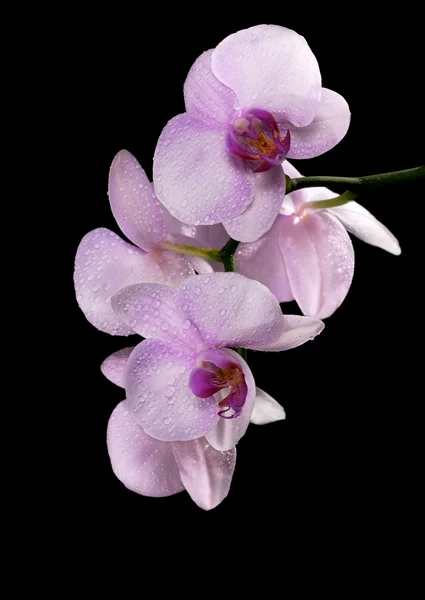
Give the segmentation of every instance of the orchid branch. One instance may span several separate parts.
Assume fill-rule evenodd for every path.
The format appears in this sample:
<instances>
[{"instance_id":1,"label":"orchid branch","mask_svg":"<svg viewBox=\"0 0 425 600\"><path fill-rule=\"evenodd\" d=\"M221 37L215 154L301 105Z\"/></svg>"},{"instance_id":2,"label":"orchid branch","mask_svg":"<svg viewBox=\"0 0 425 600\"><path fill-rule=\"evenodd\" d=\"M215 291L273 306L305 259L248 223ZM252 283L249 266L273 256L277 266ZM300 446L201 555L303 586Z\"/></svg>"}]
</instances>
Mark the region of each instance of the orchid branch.
<instances>
[{"instance_id":1,"label":"orchid branch","mask_svg":"<svg viewBox=\"0 0 425 600\"><path fill-rule=\"evenodd\" d=\"M356 198L358 194L348 190L340 195L336 197L325 200L309 201L306 202L301 205L301 211L308 209L325 209L334 208L346 204L350 202Z\"/></svg>"},{"instance_id":2,"label":"orchid branch","mask_svg":"<svg viewBox=\"0 0 425 600\"><path fill-rule=\"evenodd\" d=\"M248 350L245 348L237 348L236 351L245 361L246 363L247 361Z\"/></svg>"},{"instance_id":3,"label":"orchid branch","mask_svg":"<svg viewBox=\"0 0 425 600\"><path fill-rule=\"evenodd\" d=\"M364 191L370 191L380 187L410 183L421 181L425 181L425 165L404 170L380 174L358 177L320 176L309 176L292 179L286 175L286 194L303 188L314 187L324 187L331 186L337 191L344 191L348 189L358 194Z\"/></svg>"},{"instance_id":4,"label":"orchid branch","mask_svg":"<svg viewBox=\"0 0 425 600\"><path fill-rule=\"evenodd\" d=\"M222 251L216 248L212 249L203 248L187 245L176 244L171 242L161 242L159 245L161 249L179 253L187 255L200 257L218 262L223 262L221 253Z\"/></svg>"},{"instance_id":5,"label":"orchid branch","mask_svg":"<svg viewBox=\"0 0 425 600\"><path fill-rule=\"evenodd\" d=\"M193 246L176 244L169 242L162 242L160 245L161 249L188 255L200 257L222 263L226 272L235 272L235 263L234 256L237 248L240 242L230 238L229 240L222 249L214 248L213 249L201 248Z\"/></svg>"},{"instance_id":6,"label":"orchid branch","mask_svg":"<svg viewBox=\"0 0 425 600\"><path fill-rule=\"evenodd\" d=\"M226 272L235 272L235 261L234 256L240 242L230 238L223 248L219 251L220 253L221 261L223 264Z\"/></svg>"}]
</instances>

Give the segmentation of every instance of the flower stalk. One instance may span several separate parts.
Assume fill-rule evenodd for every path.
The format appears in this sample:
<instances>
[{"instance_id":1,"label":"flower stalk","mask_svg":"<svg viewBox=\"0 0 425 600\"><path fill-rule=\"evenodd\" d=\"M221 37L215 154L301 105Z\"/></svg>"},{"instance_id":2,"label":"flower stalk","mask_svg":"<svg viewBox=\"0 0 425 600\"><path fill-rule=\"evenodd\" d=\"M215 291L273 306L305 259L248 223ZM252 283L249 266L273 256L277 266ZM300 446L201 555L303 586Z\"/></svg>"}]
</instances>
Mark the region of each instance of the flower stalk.
<instances>
[{"instance_id":1,"label":"flower stalk","mask_svg":"<svg viewBox=\"0 0 425 600\"><path fill-rule=\"evenodd\" d=\"M290 177L286 176L286 194L303 188L314 187L331 187L338 191L344 192L348 189L358 194L364 191L370 191L380 187L425 181L425 165L414 168L380 174L358 177L320 176L310 176L291 179Z\"/></svg>"},{"instance_id":2,"label":"flower stalk","mask_svg":"<svg viewBox=\"0 0 425 600\"><path fill-rule=\"evenodd\" d=\"M334 208L346 204L350 202L356 198L358 194L348 190L337 197L326 200L309 201L302 204L300 208L300 213L307 209L314 209L312 210Z\"/></svg>"},{"instance_id":3,"label":"flower stalk","mask_svg":"<svg viewBox=\"0 0 425 600\"><path fill-rule=\"evenodd\" d=\"M246 362L247 362L248 350L245 348L237 348L236 351L245 361Z\"/></svg>"},{"instance_id":4,"label":"flower stalk","mask_svg":"<svg viewBox=\"0 0 425 600\"><path fill-rule=\"evenodd\" d=\"M230 238L226 244L220 251L221 262L223 263L226 272L235 272L235 261L234 256L240 242Z\"/></svg>"},{"instance_id":5,"label":"flower stalk","mask_svg":"<svg viewBox=\"0 0 425 600\"><path fill-rule=\"evenodd\" d=\"M159 246L164 250L171 251L183 254L200 257L206 259L212 260L223 264L226 272L235 272L235 263L234 256L237 248L240 242L230 238L229 240L221 250L217 248L210 249L202 248L186 245L175 244L170 242L161 242Z\"/></svg>"},{"instance_id":6,"label":"flower stalk","mask_svg":"<svg viewBox=\"0 0 425 600\"><path fill-rule=\"evenodd\" d=\"M194 246L177 244L170 242L161 242L159 245L161 249L176 252L182 254L199 257L219 262L223 262L221 256L221 251L218 249L209 249L196 247Z\"/></svg>"}]
</instances>

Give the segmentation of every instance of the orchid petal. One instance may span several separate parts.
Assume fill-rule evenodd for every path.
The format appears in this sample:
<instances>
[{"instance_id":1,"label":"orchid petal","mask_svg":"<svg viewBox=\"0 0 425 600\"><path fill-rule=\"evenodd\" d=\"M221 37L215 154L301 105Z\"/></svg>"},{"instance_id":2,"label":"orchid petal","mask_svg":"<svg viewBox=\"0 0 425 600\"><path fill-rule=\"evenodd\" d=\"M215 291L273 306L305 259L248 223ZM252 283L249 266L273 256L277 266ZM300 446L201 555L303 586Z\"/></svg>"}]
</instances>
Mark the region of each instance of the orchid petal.
<instances>
[{"instance_id":1,"label":"orchid petal","mask_svg":"<svg viewBox=\"0 0 425 600\"><path fill-rule=\"evenodd\" d=\"M254 198L252 202L242 214L231 220L223 223L226 230L233 239L244 242L252 242L257 240L271 228L278 214L282 204L285 192L285 175L281 167L279 166L263 173L252 174L254 182Z\"/></svg>"},{"instance_id":2,"label":"orchid petal","mask_svg":"<svg viewBox=\"0 0 425 600\"><path fill-rule=\"evenodd\" d=\"M161 340L168 343L180 342L193 349L197 348L201 341L196 328L180 310L176 300L175 290L165 285L157 284L140 284L121 289L112 299L112 307L121 320L130 325L135 332L144 337Z\"/></svg>"},{"instance_id":3,"label":"orchid petal","mask_svg":"<svg viewBox=\"0 0 425 600\"><path fill-rule=\"evenodd\" d=\"M294 297L304 314L314 317L325 318L329 316L337 309L344 299L350 287L354 271L354 253L351 241L345 229L335 216L323 211L313 211L300 220L299 217L287 216L282 216L279 223L280 231L280 249L285 262L288 277Z\"/></svg>"},{"instance_id":4,"label":"orchid petal","mask_svg":"<svg viewBox=\"0 0 425 600\"><path fill-rule=\"evenodd\" d=\"M321 77L317 60L303 37L289 29L274 25L258 25L235 33L227 37L217 46L212 55L212 69L215 76L224 84L234 91L241 107L245 109L254 108L263 108L272 113L276 119L283 116L297 126L307 126L313 119L320 100L321 88Z\"/></svg>"},{"instance_id":5,"label":"orchid petal","mask_svg":"<svg viewBox=\"0 0 425 600\"><path fill-rule=\"evenodd\" d=\"M193 395L189 387L189 378L191 370L195 367L196 354L185 346L167 345L158 340L144 340L135 348L128 361L126 387L128 403L136 420L148 434L157 439L165 441L184 441L198 438L206 434L219 419L217 407L213 398L201 399Z\"/></svg>"},{"instance_id":6,"label":"orchid petal","mask_svg":"<svg viewBox=\"0 0 425 600\"><path fill-rule=\"evenodd\" d=\"M236 449L234 448L226 452L218 451L208 444L204 437L193 441L177 442L172 444L175 457L180 470L180 477L192 499L199 507L205 510L210 510L220 504L227 495L229 491L236 463Z\"/></svg>"},{"instance_id":7,"label":"orchid petal","mask_svg":"<svg viewBox=\"0 0 425 600\"><path fill-rule=\"evenodd\" d=\"M309 159L320 155L326 152L335 146L343 139L347 132L350 122L350 112L349 107L345 99L337 93L323 87L322 92L321 101L313 121L308 125L304 127L296 127L289 123L284 123L280 122L281 131L289 128L291 133L291 145L288 154L288 158L303 159Z\"/></svg>"},{"instance_id":8,"label":"orchid petal","mask_svg":"<svg viewBox=\"0 0 425 600\"><path fill-rule=\"evenodd\" d=\"M190 70L184 85L184 94L186 109L188 113L207 123L211 124L215 123L219 126L224 126L228 124L236 103L236 97L233 91L224 85L214 76L211 66L211 57L214 50L207 50L196 60Z\"/></svg>"},{"instance_id":9,"label":"orchid petal","mask_svg":"<svg viewBox=\"0 0 425 600\"><path fill-rule=\"evenodd\" d=\"M394 255L400 255L401 251L399 243L395 236L365 208L356 202L352 201L344 205L330 210L329 211L341 221L348 231L366 243L376 246Z\"/></svg>"},{"instance_id":10,"label":"orchid petal","mask_svg":"<svg viewBox=\"0 0 425 600\"><path fill-rule=\"evenodd\" d=\"M257 387L256 390L256 397L253 411L252 413L250 422L257 425L267 424L286 419L285 411L282 406L273 398L269 394Z\"/></svg>"},{"instance_id":11,"label":"orchid petal","mask_svg":"<svg viewBox=\"0 0 425 600\"><path fill-rule=\"evenodd\" d=\"M242 162L228 154L224 142L225 132L211 128L196 118L187 114L182 114L173 118L164 128L158 141L154 158L154 185L158 198L174 217L185 223L195 225L210 225L223 222L241 214L251 202L253 198L253 185L246 175Z\"/></svg>"},{"instance_id":12,"label":"orchid petal","mask_svg":"<svg viewBox=\"0 0 425 600\"><path fill-rule=\"evenodd\" d=\"M130 335L134 332L116 316L111 305L111 297L121 288L131 284L143 281L156 281L161 280L162 272L158 273L157 265L150 256L137 248L125 242L119 236L107 229L101 228L89 232L82 240L78 248L75 261L74 281L77 300L79 305L89 322L99 329L113 335Z\"/></svg>"},{"instance_id":13,"label":"orchid petal","mask_svg":"<svg viewBox=\"0 0 425 600\"><path fill-rule=\"evenodd\" d=\"M184 229L188 235L179 234L174 236L174 243L208 249L221 249L230 238L222 225L202 226L190 226L186 225ZM194 270L198 273L204 274L224 270L223 264L217 261L194 256L187 256ZM215 230L210 233L204 230Z\"/></svg>"},{"instance_id":14,"label":"orchid petal","mask_svg":"<svg viewBox=\"0 0 425 600\"><path fill-rule=\"evenodd\" d=\"M363 241L383 249L395 255L399 255L401 251L399 243L393 234L364 207L354 201L341 206L326 211L337 217L343 224L348 231ZM289 198L294 202L295 208L299 208L303 202L331 199L339 195L324 187L314 187L301 189L291 193L285 197L285 201ZM303 176L298 171L289 161L284 161L282 166L286 175L292 178L299 178Z\"/></svg>"},{"instance_id":15,"label":"orchid petal","mask_svg":"<svg viewBox=\"0 0 425 600\"><path fill-rule=\"evenodd\" d=\"M149 250L155 244L164 239L167 233L164 218L165 210L154 194L153 186L135 157L126 150L121 150L115 157L110 168L108 193L112 211L117 222L123 232L131 241L144 250Z\"/></svg>"},{"instance_id":16,"label":"orchid petal","mask_svg":"<svg viewBox=\"0 0 425 600\"><path fill-rule=\"evenodd\" d=\"M251 348L255 350L278 352L295 348L305 343L314 339L324 328L324 323L319 319L310 317L295 315L282 315L281 320L281 335L273 342L269 344Z\"/></svg>"},{"instance_id":17,"label":"orchid petal","mask_svg":"<svg viewBox=\"0 0 425 600\"><path fill-rule=\"evenodd\" d=\"M156 278L151 280L154 282L163 283L172 287L175 287L188 277L194 274L194 268L192 262L191 257L172 251L165 251L158 249L153 249L149 254L157 272Z\"/></svg>"},{"instance_id":18,"label":"orchid petal","mask_svg":"<svg viewBox=\"0 0 425 600\"><path fill-rule=\"evenodd\" d=\"M231 273L215 273L205 276L197 275L186 280L180 287L177 293L177 303L180 309L197 328L202 336L206 346L210 348L218 346L245 347L264 344L273 342L279 335L281 330L281 311L278 301L266 287L239 274Z\"/></svg>"},{"instance_id":19,"label":"orchid petal","mask_svg":"<svg viewBox=\"0 0 425 600\"><path fill-rule=\"evenodd\" d=\"M301 188L301 189L290 193L285 196L283 205L281 210L282 214L287 214L285 210L285 203L290 199L296 209L304 202L308 201L309 197L309 191L313 188ZM287 160L282 163L282 167L286 175L292 179L295 179L303 177L299 171Z\"/></svg>"},{"instance_id":20,"label":"orchid petal","mask_svg":"<svg viewBox=\"0 0 425 600\"><path fill-rule=\"evenodd\" d=\"M281 217L279 215L272 227L265 235L255 242L244 244L240 244L235 256L236 266L236 271L250 278L258 281L264 285L275 295L279 302L285 302L293 300L293 296L286 271L285 262L280 251L280 233L279 222Z\"/></svg>"},{"instance_id":21,"label":"orchid petal","mask_svg":"<svg viewBox=\"0 0 425 600\"><path fill-rule=\"evenodd\" d=\"M222 224L218 224L209 226L191 226L181 223L181 229L179 238L185 236L187 241L177 242L182 243L191 244L208 249L216 248L221 249L229 240L229 236L224 228ZM193 240L190 243L189 240Z\"/></svg>"},{"instance_id":22,"label":"orchid petal","mask_svg":"<svg viewBox=\"0 0 425 600\"><path fill-rule=\"evenodd\" d=\"M109 420L107 432L107 445L113 471L119 480L130 490L145 496L161 497L176 494L184 489L173 451L172 445L152 438L135 422L126 401L122 401L114 410Z\"/></svg>"},{"instance_id":23,"label":"orchid petal","mask_svg":"<svg viewBox=\"0 0 425 600\"><path fill-rule=\"evenodd\" d=\"M125 387L126 368L128 359L135 346L127 347L113 353L104 360L101 366L101 371L106 378L113 383L123 388Z\"/></svg>"},{"instance_id":24,"label":"orchid petal","mask_svg":"<svg viewBox=\"0 0 425 600\"><path fill-rule=\"evenodd\" d=\"M199 257L190 257L190 262L193 268L198 274L202 274L213 273L215 270L212 264L216 264L219 267L221 263L217 263L214 261L210 261L206 259Z\"/></svg>"}]
</instances>

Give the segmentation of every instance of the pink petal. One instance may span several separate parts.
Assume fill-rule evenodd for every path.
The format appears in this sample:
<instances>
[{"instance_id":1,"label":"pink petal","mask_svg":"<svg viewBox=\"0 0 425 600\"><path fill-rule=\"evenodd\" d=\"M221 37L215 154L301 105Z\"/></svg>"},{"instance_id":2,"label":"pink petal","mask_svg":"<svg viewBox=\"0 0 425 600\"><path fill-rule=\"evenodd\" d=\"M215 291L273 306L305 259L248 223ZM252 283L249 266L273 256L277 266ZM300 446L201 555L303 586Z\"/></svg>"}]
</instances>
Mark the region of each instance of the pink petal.
<instances>
[{"instance_id":1,"label":"pink petal","mask_svg":"<svg viewBox=\"0 0 425 600\"><path fill-rule=\"evenodd\" d=\"M219 452L209 445L205 438L184 442L177 442L172 444L176 460L180 470L180 476L186 489L196 504L204 510L211 510L223 501L229 492L236 461L236 449L234 448L226 452Z\"/></svg>"},{"instance_id":2,"label":"pink petal","mask_svg":"<svg viewBox=\"0 0 425 600\"><path fill-rule=\"evenodd\" d=\"M352 201L345 205L336 208L329 211L341 221L348 231L366 243L379 247L394 255L400 255L401 251L399 243L395 236L365 208L356 202Z\"/></svg>"},{"instance_id":3,"label":"pink petal","mask_svg":"<svg viewBox=\"0 0 425 600\"><path fill-rule=\"evenodd\" d=\"M343 224L348 231L363 241L370 244L381 248L395 255L399 255L401 251L398 241L392 233L366 209L355 201L352 201L347 204L327 211L337 217ZM293 202L297 209L303 202L330 199L339 195L324 187L316 187L314 188L307 188L291 193L285 197L285 202L289 197ZM282 166L289 177L294 178L301 177L301 175L294 166L285 160Z\"/></svg>"},{"instance_id":4,"label":"pink petal","mask_svg":"<svg viewBox=\"0 0 425 600\"><path fill-rule=\"evenodd\" d=\"M211 265L217 265L218 270L222 270L219 266L223 264L218 262L212 261L198 257L191 257L190 260L192 266L195 271L200 274L205 274L214 272L215 268Z\"/></svg>"},{"instance_id":5,"label":"pink petal","mask_svg":"<svg viewBox=\"0 0 425 600\"><path fill-rule=\"evenodd\" d=\"M320 320L315 318L295 315L282 315L281 320L281 335L273 342L263 346L253 347L255 350L279 352L297 347L315 338L324 328L324 323Z\"/></svg>"},{"instance_id":6,"label":"pink petal","mask_svg":"<svg viewBox=\"0 0 425 600\"><path fill-rule=\"evenodd\" d=\"M285 419L286 416L283 407L267 393L257 387L256 390L256 398L250 422L257 425L267 424Z\"/></svg>"},{"instance_id":7,"label":"pink petal","mask_svg":"<svg viewBox=\"0 0 425 600\"><path fill-rule=\"evenodd\" d=\"M135 333L116 316L111 305L111 298L120 288L142 281L156 281L161 280L156 265L150 256L137 248L125 242L119 236L107 229L101 228L89 232L82 240L78 248L75 261L74 281L76 294L79 305L89 322L99 329L113 335L127 335Z\"/></svg>"},{"instance_id":8,"label":"pink petal","mask_svg":"<svg viewBox=\"0 0 425 600\"><path fill-rule=\"evenodd\" d=\"M200 247L209 248L207 249L216 248L220 249L229 241L229 236L224 228L222 224L218 224L209 226L191 226L182 224L181 234L186 237L187 241L182 243L190 244L191 243Z\"/></svg>"},{"instance_id":9,"label":"pink petal","mask_svg":"<svg viewBox=\"0 0 425 600\"><path fill-rule=\"evenodd\" d=\"M224 226L229 235L234 239L244 242L252 242L257 240L271 228L278 214L282 204L285 193L285 175L281 167L279 166L263 173L252 174L254 182L254 198L252 202L242 214L230 221L224 222Z\"/></svg>"},{"instance_id":10,"label":"pink petal","mask_svg":"<svg viewBox=\"0 0 425 600\"><path fill-rule=\"evenodd\" d=\"M190 70L184 85L184 94L186 109L188 113L209 124L227 125L234 110L236 101L236 97L233 91L221 83L214 75L211 68L211 57L214 50L207 50L196 60Z\"/></svg>"},{"instance_id":11,"label":"pink petal","mask_svg":"<svg viewBox=\"0 0 425 600\"><path fill-rule=\"evenodd\" d=\"M166 210L166 226L170 236L169 240L177 244L188 245L209 249L216 248L220 249L228 242L229 236L224 228L222 224L202 226L188 225L181 222L176 219ZM198 257L188 255L184 257L195 271L199 273L207 273L224 270L222 263ZM177 253L173 255L183 257Z\"/></svg>"},{"instance_id":12,"label":"pink petal","mask_svg":"<svg viewBox=\"0 0 425 600\"><path fill-rule=\"evenodd\" d=\"M157 249L153 249L149 254L150 259L155 268L155 278L150 280L153 282L163 283L171 287L175 287L188 277L194 274L194 270L191 259L192 257L170 251L164 251Z\"/></svg>"},{"instance_id":13,"label":"pink petal","mask_svg":"<svg viewBox=\"0 0 425 600\"><path fill-rule=\"evenodd\" d=\"M279 223L280 231L280 247L285 263L289 280L294 297L304 314L315 317L324 318L330 316L343 301L350 287L354 270L354 254L351 242L345 229L339 221L330 214L323 211L309 213L300 221L291 216L281 218Z\"/></svg>"},{"instance_id":14,"label":"pink petal","mask_svg":"<svg viewBox=\"0 0 425 600\"><path fill-rule=\"evenodd\" d=\"M117 222L123 232L131 241L144 250L148 250L156 243L164 239L167 232L165 227L164 216L165 211L154 194L153 186L135 157L126 150L121 150L115 157L110 168L108 193L112 211Z\"/></svg>"},{"instance_id":15,"label":"pink petal","mask_svg":"<svg viewBox=\"0 0 425 600\"><path fill-rule=\"evenodd\" d=\"M247 386L247 395L241 412L239 416L233 419L228 419L220 418L217 423L206 436L207 441L216 449L222 451L229 450L235 446L245 433L250 421L256 397L256 391L255 382L252 373L244 359L236 352L228 349L227 349L221 351L228 353L233 359L239 363L245 378L245 382Z\"/></svg>"},{"instance_id":16,"label":"pink petal","mask_svg":"<svg viewBox=\"0 0 425 600\"><path fill-rule=\"evenodd\" d=\"M242 161L231 156L227 151L225 145L225 131L213 129L196 118L185 113L173 118L164 128L158 141L154 158L154 185L158 198L174 217L185 223L195 225L210 225L223 222L241 214L253 199L253 187L246 175Z\"/></svg>"},{"instance_id":17,"label":"pink petal","mask_svg":"<svg viewBox=\"0 0 425 600\"><path fill-rule=\"evenodd\" d=\"M242 347L265 344L274 340L280 333L281 310L278 301L266 287L237 273L213 273L206 276L197 275L190 278L181 285L177 294L177 303L181 311L196 325L204 340L207 348L219 346Z\"/></svg>"},{"instance_id":18,"label":"pink petal","mask_svg":"<svg viewBox=\"0 0 425 600\"><path fill-rule=\"evenodd\" d=\"M126 386L127 398L135 419L150 436L165 441L184 441L199 438L211 430L219 418L214 398L200 399L193 395L189 387L189 375L195 364L196 354L183 345L169 346L158 340L145 340L136 347L128 360Z\"/></svg>"},{"instance_id":19,"label":"pink petal","mask_svg":"<svg viewBox=\"0 0 425 600\"><path fill-rule=\"evenodd\" d=\"M304 127L296 127L290 124L287 125L291 132L291 145L288 153L288 157L298 159L306 159L318 156L326 152L338 144L344 137L347 132L350 122L350 111L347 103L343 97L334 91L323 88L322 93L321 101L313 121L308 125Z\"/></svg>"},{"instance_id":20,"label":"pink petal","mask_svg":"<svg viewBox=\"0 0 425 600\"><path fill-rule=\"evenodd\" d=\"M293 204L295 209L299 207L302 203L308 201L309 197L309 190L314 188L303 188L285 196L285 197L281 212L284 214L290 214L285 211L285 205L289 199L290 199ZM286 159L282 164L283 169L286 175L293 179L302 177L301 173Z\"/></svg>"},{"instance_id":21,"label":"pink petal","mask_svg":"<svg viewBox=\"0 0 425 600\"><path fill-rule=\"evenodd\" d=\"M234 351L228 349L220 348L211 348L213 349L206 350L199 354L197 358L198 361L204 361L213 363L217 367L226 370L232 369L239 366L240 360L239 361L240 356L238 353L235 358Z\"/></svg>"},{"instance_id":22,"label":"pink petal","mask_svg":"<svg viewBox=\"0 0 425 600\"><path fill-rule=\"evenodd\" d=\"M229 237L224 227L220 224L209 226L191 226L182 224L182 230L186 233L172 236L176 244L190 245L201 248L212 249L221 249L228 241ZM204 274L218 271L222 272L224 268L222 263L212 260L189 256L188 257L194 270L198 273Z\"/></svg>"},{"instance_id":23,"label":"pink petal","mask_svg":"<svg viewBox=\"0 0 425 600\"><path fill-rule=\"evenodd\" d=\"M158 441L146 434L133 418L126 401L122 401L114 410L109 420L107 432L107 445L113 471L119 480L130 490L143 495L157 497L169 496L184 490L184 486L181 480L178 467L173 452L172 444Z\"/></svg>"},{"instance_id":24,"label":"pink petal","mask_svg":"<svg viewBox=\"0 0 425 600\"><path fill-rule=\"evenodd\" d=\"M120 387L124 388L125 386L126 367L128 359L135 346L131 346L120 350L112 354L104 360L101 366L101 370L104 376L110 381Z\"/></svg>"},{"instance_id":25,"label":"pink petal","mask_svg":"<svg viewBox=\"0 0 425 600\"><path fill-rule=\"evenodd\" d=\"M263 284L275 295L279 302L285 302L293 300L293 296L286 271L285 263L280 250L280 233L279 222L281 218L279 215L272 227L265 235L255 242L239 245L236 255L236 271Z\"/></svg>"},{"instance_id":26,"label":"pink petal","mask_svg":"<svg viewBox=\"0 0 425 600\"><path fill-rule=\"evenodd\" d=\"M135 332L144 337L161 340L167 343L179 342L193 349L202 346L202 341L196 328L180 310L177 303L174 290L167 286L159 284L143 284L126 287L120 290L112 299L113 309L122 321L130 325Z\"/></svg>"},{"instance_id":27,"label":"pink petal","mask_svg":"<svg viewBox=\"0 0 425 600\"><path fill-rule=\"evenodd\" d=\"M276 25L259 25L238 32L225 38L214 51L212 57L212 69L215 76L223 83L234 91L242 108L262 108L270 112L277 118L284 117L298 126L308 125L313 119L320 100L321 78L318 63L304 38L293 31Z\"/></svg>"}]
</instances>

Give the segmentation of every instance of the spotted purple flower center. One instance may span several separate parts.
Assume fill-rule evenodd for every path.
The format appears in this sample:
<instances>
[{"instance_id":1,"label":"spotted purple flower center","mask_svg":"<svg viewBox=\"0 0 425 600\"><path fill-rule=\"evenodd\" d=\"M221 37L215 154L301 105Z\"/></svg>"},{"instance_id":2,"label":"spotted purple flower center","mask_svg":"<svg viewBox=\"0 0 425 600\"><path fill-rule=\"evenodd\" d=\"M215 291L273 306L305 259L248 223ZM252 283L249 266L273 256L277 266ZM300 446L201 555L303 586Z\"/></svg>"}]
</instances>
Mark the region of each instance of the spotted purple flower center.
<instances>
[{"instance_id":1,"label":"spotted purple flower center","mask_svg":"<svg viewBox=\"0 0 425 600\"><path fill-rule=\"evenodd\" d=\"M197 368L193 369L190 375L189 386L193 393L200 398L209 398L219 393L219 400L216 399L219 410L218 415L223 418L229 419L236 418L240 414L246 399L247 393L247 387L244 375L239 364L233 362L227 354L220 350L212 350L204 353L204 356L199 357ZM228 394L223 398L224 393L228 390ZM211 362L215 359L216 362Z\"/></svg>"},{"instance_id":2,"label":"spotted purple flower center","mask_svg":"<svg viewBox=\"0 0 425 600\"><path fill-rule=\"evenodd\" d=\"M290 148L290 133L288 129L283 139L277 123L272 114L267 111L260 109L251 109L235 119L228 132L226 140L226 145L227 149L232 155L254 163L260 163L255 165L254 172L262 172L267 171L280 164L284 161Z\"/></svg>"}]
</instances>

